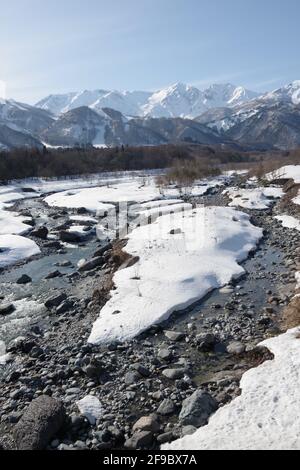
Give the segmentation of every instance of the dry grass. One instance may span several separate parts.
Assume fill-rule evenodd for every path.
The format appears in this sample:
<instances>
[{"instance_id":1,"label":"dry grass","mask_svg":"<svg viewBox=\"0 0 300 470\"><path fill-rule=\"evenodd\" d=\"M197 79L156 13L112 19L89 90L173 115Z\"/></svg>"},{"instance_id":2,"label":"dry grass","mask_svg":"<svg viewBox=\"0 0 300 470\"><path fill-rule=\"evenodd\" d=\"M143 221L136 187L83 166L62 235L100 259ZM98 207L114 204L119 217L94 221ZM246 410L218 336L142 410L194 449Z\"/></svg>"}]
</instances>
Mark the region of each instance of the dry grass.
<instances>
[{"instance_id":1,"label":"dry grass","mask_svg":"<svg viewBox=\"0 0 300 470\"><path fill-rule=\"evenodd\" d=\"M282 327L286 330L287 330L298 327L300 324L300 297L295 297L285 309L283 313L282 322Z\"/></svg>"},{"instance_id":2,"label":"dry grass","mask_svg":"<svg viewBox=\"0 0 300 470\"><path fill-rule=\"evenodd\" d=\"M221 174L221 170L217 166L206 160L202 159L200 160L195 158L190 160L175 160L171 167L164 176L160 176L156 179L156 183L162 193L163 193L165 187L172 185L176 185L183 195L188 194L196 180L206 178L212 176L216 176Z\"/></svg>"},{"instance_id":3,"label":"dry grass","mask_svg":"<svg viewBox=\"0 0 300 470\"><path fill-rule=\"evenodd\" d=\"M279 204L279 208L282 210L288 209L287 208L292 204L292 200L297 197L300 191L300 184L296 184L293 180L289 180L284 186L283 189L285 192L285 194L281 200ZM293 207L293 213L299 213L300 216L300 206L298 206L294 204Z\"/></svg>"}]
</instances>

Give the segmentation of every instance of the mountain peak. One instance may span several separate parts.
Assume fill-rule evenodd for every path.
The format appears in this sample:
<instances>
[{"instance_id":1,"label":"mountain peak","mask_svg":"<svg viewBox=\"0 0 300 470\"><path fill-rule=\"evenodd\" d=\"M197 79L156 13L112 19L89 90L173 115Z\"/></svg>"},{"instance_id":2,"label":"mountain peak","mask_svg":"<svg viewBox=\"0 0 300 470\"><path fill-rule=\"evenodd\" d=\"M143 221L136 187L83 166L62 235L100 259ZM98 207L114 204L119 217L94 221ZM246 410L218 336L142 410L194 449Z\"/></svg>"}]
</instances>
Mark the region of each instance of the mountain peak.
<instances>
[{"instance_id":1,"label":"mountain peak","mask_svg":"<svg viewBox=\"0 0 300 470\"><path fill-rule=\"evenodd\" d=\"M250 91L241 86L236 86L229 83L221 84L213 84L207 89L202 91L195 87L179 81L167 87L160 89L153 93L140 91L122 91L97 89L92 91L87 90L76 93L70 93L63 95L51 95L38 103L37 106L54 114L59 115L66 112L81 106L87 106L102 115L102 108L110 108L120 112L124 115L130 117L171 117L194 118L198 116L209 109L219 107L232 107L246 102L258 96L258 94Z\"/></svg>"}]
</instances>

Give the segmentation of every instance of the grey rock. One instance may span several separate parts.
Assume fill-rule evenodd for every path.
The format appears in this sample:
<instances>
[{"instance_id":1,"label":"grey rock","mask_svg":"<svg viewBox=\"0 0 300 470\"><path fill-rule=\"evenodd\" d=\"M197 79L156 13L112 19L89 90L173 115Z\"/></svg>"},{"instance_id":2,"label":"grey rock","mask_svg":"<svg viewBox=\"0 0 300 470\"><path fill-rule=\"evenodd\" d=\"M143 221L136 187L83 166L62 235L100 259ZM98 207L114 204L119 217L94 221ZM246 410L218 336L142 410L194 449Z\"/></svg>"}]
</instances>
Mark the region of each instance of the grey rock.
<instances>
[{"instance_id":1,"label":"grey rock","mask_svg":"<svg viewBox=\"0 0 300 470\"><path fill-rule=\"evenodd\" d=\"M50 309L55 307L59 307L60 304L67 299L67 295L64 293L63 293L49 298L48 298L45 303L46 308Z\"/></svg>"},{"instance_id":2,"label":"grey rock","mask_svg":"<svg viewBox=\"0 0 300 470\"><path fill-rule=\"evenodd\" d=\"M45 278L47 280L54 279L62 276L62 273L60 271L56 270L57 271L54 271L48 274Z\"/></svg>"},{"instance_id":3,"label":"grey rock","mask_svg":"<svg viewBox=\"0 0 300 470\"><path fill-rule=\"evenodd\" d=\"M170 340L175 342L180 341L184 339L185 335L183 332L171 331L165 331L164 333L166 337Z\"/></svg>"},{"instance_id":4,"label":"grey rock","mask_svg":"<svg viewBox=\"0 0 300 470\"><path fill-rule=\"evenodd\" d=\"M183 437L185 436L194 434L197 430L198 429L194 426L190 425L186 426L185 425L182 429L182 431L181 436Z\"/></svg>"},{"instance_id":5,"label":"grey rock","mask_svg":"<svg viewBox=\"0 0 300 470\"><path fill-rule=\"evenodd\" d=\"M32 281L31 277L29 277L29 276L25 274L23 275L17 280L17 284L21 285L25 285L31 283Z\"/></svg>"},{"instance_id":6,"label":"grey rock","mask_svg":"<svg viewBox=\"0 0 300 470\"><path fill-rule=\"evenodd\" d=\"M161 434L157 438L157 440L159 444L163 444L172 442L173 438L174 440L174 435L172 431Z\"/></svg>"},{"instance_id":7,"label":"grey rock","mask_svg":"<svg viewBox=\"0 0 300 470\"><path fill-rule=\"evenodd\" d=\"M43 226L44 227L40 227L35 230L31 232L31 236L44 240L46 240L49 232L47 228Z\"/></svg>"},{"instance_id":8,"label":"grey rock","mask_svg":"<svg viewBox=\"0 0 300 470\"><path fill-rule=\"evenodd\" d=\"M102 266L104 262L102 257L97 257L85 262L81 267L80 265L79 271L82 272L90 271L98 267Z\"/></svg>"},{"instance_id":9,"label":"grey rock","mask_svg":"<svg viewBox=\"0 0 300 470\"><path fill-rule=\"evenodd\" d=\"M199 351L207 352L211 351L214 347L216 343L216 339L214 335L212 334L207 333L203 333L196 336Z\"/></svg>"},{"instance_id":10,"label":"grey rock","mask_svg":"<svg viewBox=\"0 0 300 470\"><path fill-rule=\"evenodd\" d=\"M65 422L66 417L64 408L61 402L50 397L46 396L40 396L31 403L18 423L15 427L14 432L14 437L18 450L43 450L51 441L57 432L61 429Z\"/></svg>"},{"instance_id":11,"label":"grey rock","mask_svg":"<svg viewBox=\"0 0 300 470\"><path fill-rule=\"evenodd\" d=\"M142 417L137 421L133 427L133 431L150 431L153 433L159 431L160 427L156 415L152 415L150 416L146 416Z\"/></svg>"},{"instance_id":12,"label":"grey rock","mask_svg":"<svg viewBox=\"0 0 300 470\"><path fill-rule=\"evenodd\" d=\"M170 415L174 413L176 408L174 402L170 399L165 399L160 405L157 411L157 413L163 416L167 416Z\"/></svg>"},{"instance_id":13,"label":"grey rock","mask_svg":"<svg viewBox=\"0 0 300 470\"><path fill-rule=\"evenodd\" d=\"M161 349L158 351L158 355L159 359L161 359L165 361L169 361L172 358L173 354L169 349Z\"/></svg>"},{"instance_id":14,"label":"grey rock","mask_svg":"<svg viewBox=\"0 0 300 470\"><path fill-rule=\"evenodd\" d=\"M243 343L235 341L237 342L235 342L230 343L227 347L227 351L230 355L231 354L239 355L244 353L246 349L246 347Z\"/></svg>"},{"instance_id":15,"label":"grey rock","mask_svg":"<svg viewBox=\"0 0 300 470\"><path fill-rule=\"evenodd\" d=\"M136 433L133 436L125 442L125 448L130 449L139 449L143 448L148 447L152 444L153 438L152 432L148 431L140 431Z\"/></svg>"},{"instance_id":16,"label":"grey rock","mask_svg":"<svg viewBox=\"0 0 300 470\"><path fill-rule=\"evenodd\" d=\"M144 377L149 377L150 375L150 371L144 366L141 364L137 363L133 365L132 368L138 372L138 373Z\"/></svg>"},{"instance_id":17,"label":"grey rock","mask_svg":"<svg viewBox=\"0 0 300 470\"><path fill-rule=\"evenodd\" d=\"M218 405L215 399L209 394L203 390L199 389L194 392L192 396L184 400L181 412L179 418L180 422L184 425L191 425L196 427L200 427L206 424L209 417L218 409Z\"/></svg>"},{"instance_id":18,"label":"grey rock","mask_svg":"<svg viewBox=\"0 0 300 470\"><path fill-rule=\"evenodd\" d=\"M184 377L185 373L185 369L167 369L163 371L163 375L167 378L171 380L176 380L181 379Z\"/></svg>"},{"instance_id":19,"label":"grey rock","mask_svg":"<svg viewBox=\"0 0 300 470\"><path fill-rule=\"evenodd\" d=\"M9 303L3 303L5 304L0 304L0 316L4 316L9 315L15 311L15 308L13 304Z\"/></svg>"},{"instance_id":20,"label":"grey rock","mask_svg":"<svg viewBox=\"0 0 300 470\"><path fill-rule=\"evenodd\" d=\"M125 376L125 384L127 385L131 385L136 384L140 379L141 381L141 375L139 373L135 372L128 372Z\"/></svg>"}]
</instances>

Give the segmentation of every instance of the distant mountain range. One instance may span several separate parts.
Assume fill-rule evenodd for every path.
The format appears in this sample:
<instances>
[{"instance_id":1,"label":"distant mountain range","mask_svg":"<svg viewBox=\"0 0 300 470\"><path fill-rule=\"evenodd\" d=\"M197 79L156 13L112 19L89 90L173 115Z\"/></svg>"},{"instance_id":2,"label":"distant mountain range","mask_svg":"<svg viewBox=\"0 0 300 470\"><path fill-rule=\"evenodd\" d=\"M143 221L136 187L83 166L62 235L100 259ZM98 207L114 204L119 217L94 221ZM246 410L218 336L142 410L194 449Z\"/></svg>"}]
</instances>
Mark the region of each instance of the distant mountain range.
<instances>
[{"instance_id":1,"label":"distant mountain range","mask_svg":"<svg viewBox=\"0 0 300 470\"><path fill-rule=\"evenodd\" d=\"M229 84L221 85L214 85L203 91L197 88L179 83L154 93L137 91L129 92L121 92L100 90L49 96L33 106L28 105L9 100L0 100L0 149L9 149L15 147L92 145L96 146L133 145L153 145L188 142L203 144L225 144L250 148L270 148L288 149L300 146L300 80L269 93L260 95L247 89Z\"/></svg>"},{"instance_id":2,"label":"distant mountain range","mask_svg":"<svg viewBox=\"0 0 300 470\"><path fill-rule=\"evenodd\" d=\"M244 103L258 96L257 93L230 84L220 85L214 85L203 91L191 86L179 83L153 93L140 91L122 91L124 92L102 90L86 91L61 95L51 95L36 104L36 106L57 115L61 114L82 106L87 106L99 113L104 108L109 108L117 110L126 116L134 117L171 118L175 118L179 117L192 119L209 109L223 106L230 107Z\"/></svg>"}]
</instances>

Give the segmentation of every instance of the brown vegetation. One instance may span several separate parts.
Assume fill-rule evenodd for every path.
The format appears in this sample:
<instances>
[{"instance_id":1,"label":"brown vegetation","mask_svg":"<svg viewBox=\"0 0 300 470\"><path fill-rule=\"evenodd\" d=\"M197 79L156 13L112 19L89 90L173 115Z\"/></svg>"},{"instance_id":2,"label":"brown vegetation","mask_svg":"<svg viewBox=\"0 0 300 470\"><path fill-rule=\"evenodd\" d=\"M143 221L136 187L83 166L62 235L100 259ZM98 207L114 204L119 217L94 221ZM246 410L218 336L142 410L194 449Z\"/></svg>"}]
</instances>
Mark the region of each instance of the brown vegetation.
<instances>
[{"instance_id":1,"label":"brown vegetation","mask_svg":"<svg viewBox=\"0 0 300 470\"><path fill-rule=\"evenodd\" d=\"M300 297L295 297L289 304L285 309L283 313L282 324L284 330L287 330L298 327L300 324Z\"/></svg>"},{"instance_id":2,"label":"brown vegetation","mask_svg":"<svg viewBox=\"0 0 300 470\"><path fill-rule=\"evenodd\" d=\"M176 160L173 162L171 167L164 176L159 176L156 181L156 182L162 193L165 186L174 185L179 188L182 194L188 194L191 189L194 182L198 179L206 178L207 177L220 175L221 172L220 165L218 166L207 159L200 159L195 158L188 160Z\"/></svg>"}]
</instances>

